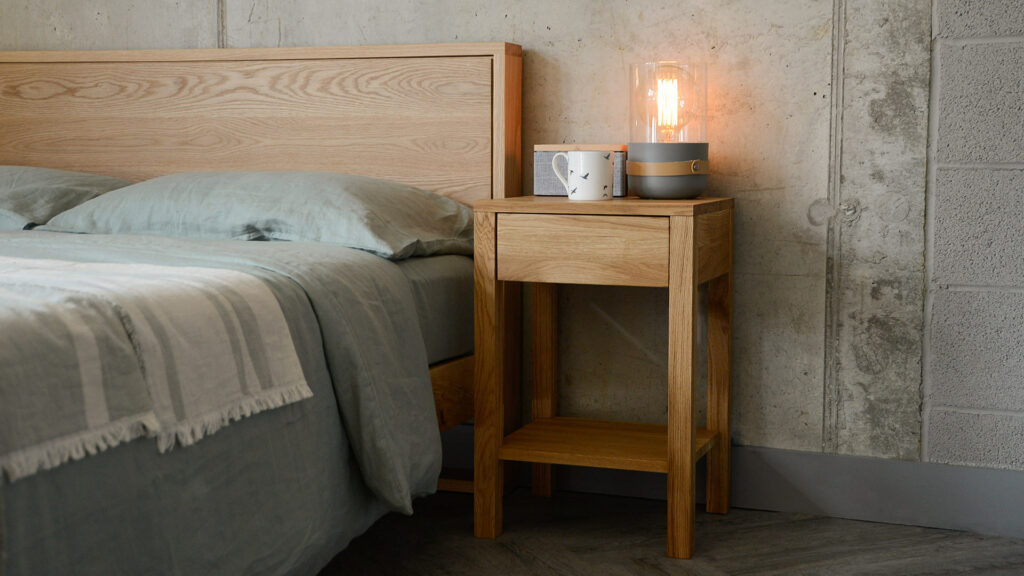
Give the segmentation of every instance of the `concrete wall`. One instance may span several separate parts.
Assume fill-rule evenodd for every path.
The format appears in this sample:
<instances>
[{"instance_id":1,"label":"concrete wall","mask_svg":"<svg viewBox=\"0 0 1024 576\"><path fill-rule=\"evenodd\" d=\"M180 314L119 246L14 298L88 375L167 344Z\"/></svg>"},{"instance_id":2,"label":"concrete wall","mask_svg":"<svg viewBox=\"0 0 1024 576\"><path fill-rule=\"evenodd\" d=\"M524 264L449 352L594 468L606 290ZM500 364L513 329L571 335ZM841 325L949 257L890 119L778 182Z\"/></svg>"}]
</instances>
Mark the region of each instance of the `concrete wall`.
<instances>
[{"instance_id":1,"label":"concrete wall","mask_svg":"<svg viewBox=\"0 0 1024 576\"><path fill-rule=\"evenodd\" d=\"M932 92L928 242L929 282L925 360L925 457L930 461L1024 470L1024 236L1024 45L1024 11L1018 0L940 0L936 3Z\"/></svg>"},{"instance_id":2,"label":"concrete wall","mask_svg":"<svg viewBox=\"0 0 1024 576\"><path fill-rule=\"evenodd\" d=\"M69 0L0 0L0 49L17 50L79 49L213 48L218 44L218 21L217 0L156 1L140 0L107 0L88 2Z\"/></svg>"},{"instance_id":3,"label":"concrete wall","mask_svg":"<svg viewBox=\"0 0 1024 576\"><path fill-rule=\"evenodd\" d=\"M920 413L921 343L924 281L923 258L928 103L930 4L913 0L860 0L837 3L836 82L841 82L832 138L839 148L833 151L831 205L833 210L828 247L825 400L823 447L825 452L918 459L920 442Z\"/></svg>"},{"instance_id":4,"label":"concrete wall","mask_svg":"<svg viewBox=\"0 0 1024 576\"><path fill-rule=\"evenodd\" d=\"M657 58L700 59L710 64L710 126L713 193L736 197L734 416L736 441L750 445L914 459L919 458L924 179L927 125L930 0L784 0L574 1L362 0L213 0L188 2L0 0L0 47L9 49L72 48L227 47L504 40L524 45L524 146L526 193L532 180L531 148L537 143L626 141L626 71L629 63ZM561 293L561 410L570 414L655 421L665 419L666 296L659 290L571 287Z\"/></svg>"},{"instance_id":5,"label":"concrete wall","mask_svg":"<svg viewBox=\"0 0 1024 576\"><path fill-rule=\"evenodd\" d=\"M807 207L824 194L828 179L832 8L828 3L803 0L776 2L767 10L761 2L617 2L522 0L483 3L461 0L365 2L355 11L353 5L312 0L228 1L225 29L228 46L506 40L524 45L524 145L528 153L536 143L627 141L627 64L649 58L703 59L709 61L711 158L721 176L714 179L716 192L738 197L736 308L736 433L740 442L809 450L821 448L825 229L807 221ZM566 414L654 421L666 418L666 297L655 290L568 288L562 290L561 410ZM526 193L532 181L532 153L525 154Z\"/></svg>"}]
</instances>

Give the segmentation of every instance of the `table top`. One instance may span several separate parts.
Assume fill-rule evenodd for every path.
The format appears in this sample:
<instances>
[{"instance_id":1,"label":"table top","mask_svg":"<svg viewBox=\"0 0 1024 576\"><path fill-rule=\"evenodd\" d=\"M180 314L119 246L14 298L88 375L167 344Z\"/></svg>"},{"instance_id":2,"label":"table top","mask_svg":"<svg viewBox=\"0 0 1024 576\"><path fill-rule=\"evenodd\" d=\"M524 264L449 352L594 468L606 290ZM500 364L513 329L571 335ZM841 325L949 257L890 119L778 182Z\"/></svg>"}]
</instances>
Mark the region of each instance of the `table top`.
<instances>
[{"instance_id":1,"label":"table top","mask_svg":"<svg viewBox=\"0 0 1024 576\"><path fill-rule=\"evenodd\" d=\"M628 215L647 216L691 216L731 209L733 205L733 198L701 197L688 200L663 200L643 199L636 197L614 198L610 200L588 201L570 200L566 197L536 196L525 196L512 198L481 200L473 204L474 211L483 212L550 214Z\"/></svg>"}]
</instances>

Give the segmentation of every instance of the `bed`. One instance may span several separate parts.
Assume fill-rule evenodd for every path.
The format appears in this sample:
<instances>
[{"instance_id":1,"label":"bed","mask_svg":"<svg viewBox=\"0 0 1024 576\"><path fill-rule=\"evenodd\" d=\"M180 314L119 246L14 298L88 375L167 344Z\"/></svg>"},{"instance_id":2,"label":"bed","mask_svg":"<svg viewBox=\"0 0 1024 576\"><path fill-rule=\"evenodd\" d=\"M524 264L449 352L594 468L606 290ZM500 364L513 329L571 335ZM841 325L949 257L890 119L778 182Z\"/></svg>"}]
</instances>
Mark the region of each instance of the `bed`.
<instances>
[{"instance_id":1,"label":"bed","mask_svg":"<svg viewBox=\"0 0 1024 576\"><path fill-rule=\"evenodd\" d=\"M416 320L391 327L416 345L395 354L426 364L437 433L472 417L472 356L467 354L467 334L446 334L446 321L470 314L451 294L468 268L465 256L416 257L396 264L362 252L311 243L237 242L226 250L223 240L65 234L33 230L3 234L4 258L46 258L57 251L87 277L106 265L152 266L152 274L196 268L223 269L265 282L274 275L276 301L296 304L288 318L309 316L317 327L288 325L312 397L248 415L190 444L160 454L145 437L0 485L2 573L238 573L253 574L314 573L387 510L406 511L402 497L387 498L387 480L367 480L376 464L360 453L373 441L350 429L358 415L346 414L336 374L334 326L344 326L346 317L322 306L357 268L379 269L403 285L403 305ZM46 52L0 52L0 163L81 171L137 181L184 171L321 171L360 174L414 186L463 202L520 194L521 49L513 44L470 44L220 50ZM435 489L438 461L417 461L424 420L393 405L376 434L405 436L391 466L404 469L408 497ZM514 309L505 321L519 321Z\"/></svg>"}]
</instances>

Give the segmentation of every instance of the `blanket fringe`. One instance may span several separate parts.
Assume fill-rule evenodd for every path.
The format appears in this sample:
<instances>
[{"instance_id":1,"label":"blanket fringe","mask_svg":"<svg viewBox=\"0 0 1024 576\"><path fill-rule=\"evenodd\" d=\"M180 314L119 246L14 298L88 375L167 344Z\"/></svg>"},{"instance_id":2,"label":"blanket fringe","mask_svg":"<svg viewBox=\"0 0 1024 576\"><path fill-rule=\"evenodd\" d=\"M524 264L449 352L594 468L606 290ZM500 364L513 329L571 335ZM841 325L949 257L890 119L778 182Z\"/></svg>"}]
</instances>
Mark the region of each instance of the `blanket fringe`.
<instances>
[{"instance_id":1,"label":"blanket fringe","mask_svg":"<svg viewBox=\"0 0 1024 576\"><path fill-rule=\"evenodd\" d=\"M163 430L154 412L126 418L109 423L101 428L51 440L31 447L0 456L0 469L6 476L9 482L13 482L41 471L55 468L65 463L99 453L118 445L142 437L156 437L158 449L161 453L169 451L176 445L189 446L233 422L263 411L280 407L310 398L314 395L304 380L289 387L271 389L248 398L228 408L194 418L175 426L170 430Z\"/></svg>"},{"instance_id":2,"label":"blanket fringe","mask_svg":"<svg viewBox=\"0 0 1024 576\"><path fill-rule=\"evenodd\" d=\"M12 482L43 470L51 469L73 460L79 460L88 455L93 455L118 445L140 437L156 435L160 428L156 415L152 411L143 414L124 418L107 424L102 427L47 441L28 448L0 456L0 468Z\"/></svg>"},{"instance_id":3,"label":"blanket fringe","mask_svg":"<svg viewBox=\"0 0 1024 576\"><path fill-rule=\"evenodd\" d=\"M310 398L314 395L305 381L300 382L287 387L281 387L264 391L257 395L248 397L236 404L225 409L195 417L191 417L185 422L181 422L169 430L161 430L157 436L158 450L162 453L169 451L176 445L189 446L216 432L230 423L263 411L280 407Z\"/></svg>"}]
</instances>

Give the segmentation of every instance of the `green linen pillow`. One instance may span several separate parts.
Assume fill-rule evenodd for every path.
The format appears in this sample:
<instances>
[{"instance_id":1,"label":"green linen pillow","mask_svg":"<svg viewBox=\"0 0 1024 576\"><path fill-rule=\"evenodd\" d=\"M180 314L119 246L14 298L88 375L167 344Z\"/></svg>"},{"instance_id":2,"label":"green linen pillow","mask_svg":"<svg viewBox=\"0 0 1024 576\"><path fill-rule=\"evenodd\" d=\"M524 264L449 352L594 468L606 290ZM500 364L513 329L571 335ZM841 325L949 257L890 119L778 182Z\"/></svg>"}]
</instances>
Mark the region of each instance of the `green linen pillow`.
<instances>
[{"instance_id":1,"label":"green linen pillow","mask_svg":"<svg viewBox=\"0 0 1024 576\"><path fill-rule=\"evenodd\" d=\"M44 223L57 214L111 190L127 186L130 182L101 175L25 166L6 166L0 166L0 230L20 230Z\"/></svg>"},{"instance_id":2,"label":"green linen pillow","mask_svg":"<svg viewBox=\"0 0 1024 576\"><path fill-rule=\"evenodd\" d=\"M472 211L466 206L445 197L403 184L363 176L324 172L267 171L263 172L203 172L174 174L141 182L99 197L55 217L42 229L84 233L141 234L230 239L312 241L338 244L367 251L393 260L436 254L472 254Z\"/></svg>"}]
</instances>

